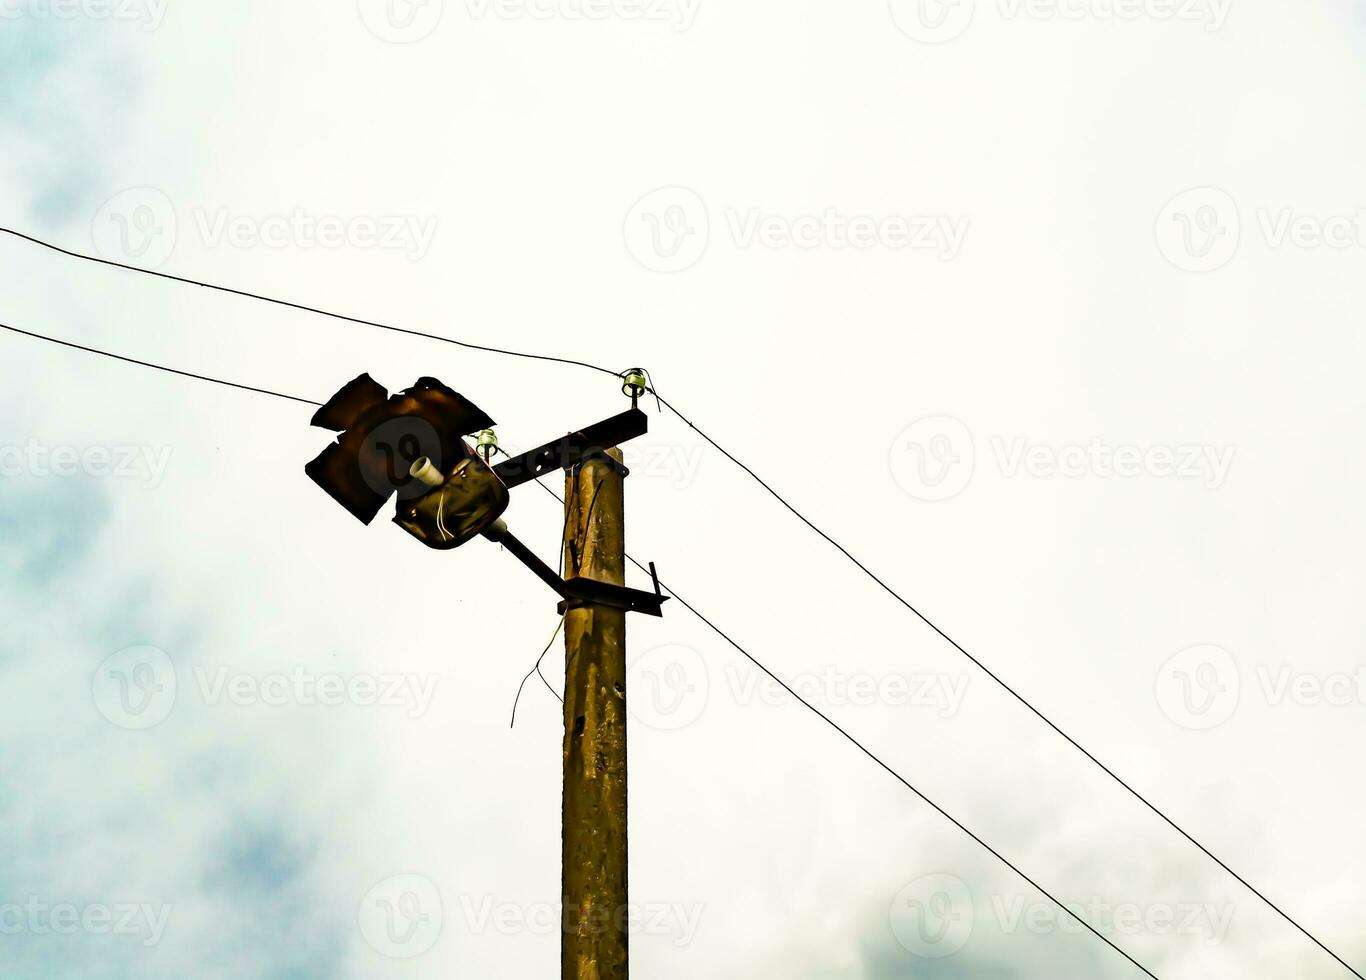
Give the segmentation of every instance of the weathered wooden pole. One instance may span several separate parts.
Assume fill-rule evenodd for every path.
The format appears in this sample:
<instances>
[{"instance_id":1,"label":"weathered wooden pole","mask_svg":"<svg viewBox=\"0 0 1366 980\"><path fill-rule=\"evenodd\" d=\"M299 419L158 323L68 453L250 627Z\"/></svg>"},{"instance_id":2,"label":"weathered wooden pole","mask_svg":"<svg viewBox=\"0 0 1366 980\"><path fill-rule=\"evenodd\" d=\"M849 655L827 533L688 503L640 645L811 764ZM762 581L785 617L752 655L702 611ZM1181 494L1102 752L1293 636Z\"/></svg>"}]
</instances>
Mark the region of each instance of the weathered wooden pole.
<instances>
[{"instance_id":1,"label":"weathered wooden pole","mask_svg":"<svg viewBox=\"0 0 1366 980\"><path fill-rule=\"evenodd\" d=\"M566 666L563 762L563 899L562 980L626 980L628 974L627 747L625 610L601 605L569 603L565 623ZM624 477L620 450L612 449L584 461L566 475L565 579L582 576L617 585L625 584Z\"/></svg>"}]
</instances>

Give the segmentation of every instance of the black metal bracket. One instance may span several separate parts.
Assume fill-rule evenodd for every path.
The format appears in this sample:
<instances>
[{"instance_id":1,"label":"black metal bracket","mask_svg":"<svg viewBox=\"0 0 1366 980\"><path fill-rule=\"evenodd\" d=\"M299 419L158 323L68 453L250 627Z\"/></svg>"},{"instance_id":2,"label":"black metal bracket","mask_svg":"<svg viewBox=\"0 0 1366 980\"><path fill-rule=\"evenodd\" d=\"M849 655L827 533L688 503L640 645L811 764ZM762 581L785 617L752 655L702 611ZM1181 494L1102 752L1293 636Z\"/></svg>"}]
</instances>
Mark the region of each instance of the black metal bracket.
<instances>
[{"instance_id":1,"label":"black metal bracket","mask_svg":"<svg viewBox=\"0 0 1366 980\"><path fill-rule=\"evenodd\" d=\"M648 415L634 407L625 412L566 435L556 440L501 462L492 468L495 473L509 489L537 479L558 469L568 469L593 456L603 454L605 450L645 434L648 430Z\"/></svg>"},{"instance_id":2,"label":"black metal bracket","mask_svg":"<svg viewBox=\"0 0 1366 980\"><path fill-rule=\"evenodd\" d=\"M662 604L669 598L660 591L658 579L654 577L655 592L649 592L603 582L583 577L566 580L564 598L557 608L562 614L570 609L596 605L636 612L662 618Z\"/></svg>"},{"instance_id":3,"label":"black metal bracket","mask_svg":"<svg viewBox=\"0 0 1366 980\"><path fill-rule=\"evenodd\" d=\"M502 545L555 591L563 599L557 608L563 614L569 609L595 605L662 617L662 604L669 598L662 594L654 563L649 564L655 592L648 592L580 576L565 580L517 538L500 521L482 533L485 537Z\"/></svg>"}]
</instances>

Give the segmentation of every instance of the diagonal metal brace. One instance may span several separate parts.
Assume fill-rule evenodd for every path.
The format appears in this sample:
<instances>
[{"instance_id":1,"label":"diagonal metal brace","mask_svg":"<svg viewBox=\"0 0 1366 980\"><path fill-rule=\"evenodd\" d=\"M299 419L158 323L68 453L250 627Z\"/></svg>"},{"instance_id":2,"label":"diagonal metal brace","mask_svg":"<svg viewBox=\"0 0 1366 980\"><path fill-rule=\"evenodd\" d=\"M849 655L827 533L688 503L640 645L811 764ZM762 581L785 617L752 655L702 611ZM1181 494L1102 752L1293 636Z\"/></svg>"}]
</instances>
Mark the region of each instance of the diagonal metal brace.
<instances>
[{"instance_id":1,"label":"diagonal metal brace","mask_svg":"<svg viewBox=\"0 0 1366 980\"><path fill-rule=\"evenodd\" d=\"M662 593L652 562L650 566L655 592L649 592L616 585L580 576L565 580L508 530L505 523L500 520L482 533L485 537L500 544L554 590L563 599L557 610L563 613L568 609L589 605L601 605L662 618L662 603L668 599Z\"/></svg>"}]
</instances>

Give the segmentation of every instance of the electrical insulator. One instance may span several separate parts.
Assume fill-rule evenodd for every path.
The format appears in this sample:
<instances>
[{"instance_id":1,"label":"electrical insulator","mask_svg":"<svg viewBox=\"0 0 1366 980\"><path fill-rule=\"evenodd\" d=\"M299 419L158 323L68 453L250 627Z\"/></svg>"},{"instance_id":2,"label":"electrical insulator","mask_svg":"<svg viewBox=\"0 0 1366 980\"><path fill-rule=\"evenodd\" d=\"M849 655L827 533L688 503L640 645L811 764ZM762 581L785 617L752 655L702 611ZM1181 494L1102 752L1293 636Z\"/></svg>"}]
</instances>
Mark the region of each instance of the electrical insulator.
<instances>
[{"instance_id":1,"label":"electrical insulator","mask_svg":"<svg viewBox=\"0 0 1366 980\"><path fill-rule=\"evenodd\" d=\"M491 429L485 429L479 433L477 440L477 450L486 463L491 461L492 456L498 449L499 444L497 434Z\"/></svg>"},{"instance_id":2,"label":"electrical insulator","mask_svg":"<svg viewBox=\"0 0 1366 980\"><path fill-rule=\"evenodd\" d=\"M623 373L623 385L622 390L624 394L632 398L633 402L647 391L648 383L646 372L641 368L632 368Z\"/></svg>"}]
</instances>

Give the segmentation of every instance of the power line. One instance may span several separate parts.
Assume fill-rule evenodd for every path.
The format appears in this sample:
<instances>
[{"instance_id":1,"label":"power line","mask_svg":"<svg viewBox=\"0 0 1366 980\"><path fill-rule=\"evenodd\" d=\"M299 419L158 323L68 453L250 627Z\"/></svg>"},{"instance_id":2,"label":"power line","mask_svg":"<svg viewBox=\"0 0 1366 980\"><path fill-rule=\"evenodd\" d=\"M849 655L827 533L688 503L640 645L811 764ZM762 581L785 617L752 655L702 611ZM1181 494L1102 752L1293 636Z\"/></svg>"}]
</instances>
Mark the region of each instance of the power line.
<instances>
[{"instance_id":1,"label":"power line","mask_svg":"<svg viewBox=\"0 0 1366 980\"><path fill-rule=\"evenodd\" d=\"M666 588L674 599L792 695L796 699L928 805L947 819L1066 913L1149 977L1160 979L1120 947L1070 910L1016 865L927 796L870 749L813 704L795 691L782 679L676 592L661 582L661 588ZM0 324L1 328L23 335L153 369L208 382L313 405L322 404L311 400L184 371L80 345ZM545 649L518 689L518 701L526 681L534 673L539 673L540 664L564 623L563 616ZM538 479L535 483L563 505L563 499ZM650 570L628 554L627 559L641 571L650 574ZM514 702L512 720L515 725L516 702Z\"/></svg>"},{"instance_id":2,"label":"power line","mask_svg":"<svg viewBox=\"0 0 1366 980\"><path fill-rule=\"evenodd\" d=\"M674 590L661 581L660 586L675 600L799 702L920 799L991 854L1060 909L1153 980L1159 980L1152 972L1127 952L1067 907L1051 893L995 848L936 803L872 750L810 701L798 693L784 680ZM641 572L651 574L650 570L628 553L625 558ZM563 498L537 479L536 484L563 504Z\"/></svg>"},{"instance_id":3,"label":"power line","mask_svg":"<svg viewBox=\"0 0 1366 980\"><path fill-rule=\"evenodd\" d=\"M0 328L17 334L128 363L184 377L315 406L320 406L324 403L301 397L199 374L134 358L37 333L0 323Z\"/></svg>"},{"instance_id":4,"label":"power line","mask_svg":"<svg viewBox=\"0 0 1366 980\"><path fill-rule=\"evenodd\" d=\"M1312 942L1360 980L1366 978L1296 920L1068 734L1017 691L949 635L835 539L794 506L751 468L727 450L651 386L650 390L665 407L744 472L810 529L838 551L870 579L929 627L1113 780ZM623 373L580 360L501 349L354 317L267 296L138 267L72 251L12 229L0 227L0 231L69 257L308 312L364 326L421 337L469 349L574 366L617 377Z\"/></svg>"},{"instance_id":5,"label":"power line","mask_svg":"<svg viewBox=\"0 0 1366 980\"><path fill-rule=\"evenodd\" d=\"M0 233L4 233L71 258L254 300L314 314L350 323L451 344L467 349L521 358L575 366L618 377L620 372L575 359L517 351L478 344L352 316L248 291L135 266L64 248L55 244L7 227L0 227Z\"/></svg>"},{"instance_id":6,"label":"power line","mask_svg":"<svg viewBox=\"0 0 1366 980\"><path fill-rule=\"evenodd\" d=\"M1213 853L1098 758L1063 730L1008 683L964 647L836 540L814 523L747 465L734 456L665 399L661 398L662 403L706 441L742 470L803 523L843 555L870 579L943 639L1060 736L1195 847L1360 980L1366 980L1361 974L1246 879Z\"/></svg>"}]
</instances>

